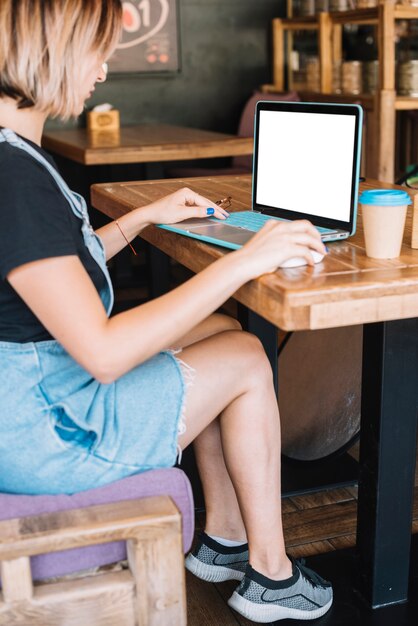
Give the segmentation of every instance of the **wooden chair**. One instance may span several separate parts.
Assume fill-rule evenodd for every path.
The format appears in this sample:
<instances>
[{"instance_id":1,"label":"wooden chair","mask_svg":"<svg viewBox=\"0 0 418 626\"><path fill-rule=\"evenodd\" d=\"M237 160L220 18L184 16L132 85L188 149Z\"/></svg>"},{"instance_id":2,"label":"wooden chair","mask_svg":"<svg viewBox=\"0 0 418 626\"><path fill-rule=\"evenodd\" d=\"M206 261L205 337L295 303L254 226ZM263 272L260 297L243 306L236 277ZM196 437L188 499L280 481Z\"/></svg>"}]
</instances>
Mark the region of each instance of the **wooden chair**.
<instances>
[{"instance_id":1,"label":"wooden chair","mask_svg":"<svg viewBox=\"0 0 418 626\"><path fill-rule=\"evenodd\" d=\"M190 494L190 485L182 470L172 468L167 470L153 470L89 492L75 494L76 498L102 499L110 488L112 496L119 486L128 480L128 492L132 493L132 485L137 481L152 480L152 474L161 472L171 480L171 490L176 489L185 491L174 495L183 510L187 535L182 542L182 515L168 494L114 501L110 504L96 504L79 508L68 508L68 496L15 496L0 493L0 506L12 498L33 499L32 508L52 501L68 509L4 520L0 522L0 569L2 588L0 599L0 626L7 626L156 626L182 626L186 624L186 606L183 549L189 549L193 533L193 501ZM52 575L59 569L72 561L70 569L80 569L80 564L103 564L103 559L113 561L115 548L123 556L127 553L128 569L111 570L76 578L72 576L55 581L34 582L41 571L43 579L49 573L45 566L49 564ZM0 516L5 517L4 508L0 508ZM87 553L87 561L79 558ZM34 566L31 572L31 556ZM106 559L107 548L110 556Z\"/></svg>"}]
</instances>

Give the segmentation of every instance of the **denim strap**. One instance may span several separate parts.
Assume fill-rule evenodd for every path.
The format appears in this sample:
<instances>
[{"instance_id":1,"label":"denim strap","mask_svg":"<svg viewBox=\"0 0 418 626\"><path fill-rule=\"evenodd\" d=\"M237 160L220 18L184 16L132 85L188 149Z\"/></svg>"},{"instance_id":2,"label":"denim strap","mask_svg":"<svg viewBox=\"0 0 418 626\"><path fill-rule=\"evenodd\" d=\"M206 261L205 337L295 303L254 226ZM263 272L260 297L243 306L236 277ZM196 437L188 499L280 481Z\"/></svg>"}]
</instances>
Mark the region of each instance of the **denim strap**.
<instances>
[{"instance_id":1,"label":"denim strap","mask_svg":"<svg viewBox=\"0 0 418 626\"><path fill-rule=\"evenodd\" d=\"M17 135L10 129L0 129L0 143L6 142L15 147L21 149L31 156L39 163L44 166L51 175L69 204L74 215L83 221L81 229L85 245L91 255L105 275L107 286L101 291L100 295L107 312L109 315L113 305L114 299L113 288L108 270L106 264L105 252L103 244L99 236L96 235L90 223L87 206L84 198L75 192L72 192L62 177L57 171L39 152Z\"/></svg>"}]
</instances>

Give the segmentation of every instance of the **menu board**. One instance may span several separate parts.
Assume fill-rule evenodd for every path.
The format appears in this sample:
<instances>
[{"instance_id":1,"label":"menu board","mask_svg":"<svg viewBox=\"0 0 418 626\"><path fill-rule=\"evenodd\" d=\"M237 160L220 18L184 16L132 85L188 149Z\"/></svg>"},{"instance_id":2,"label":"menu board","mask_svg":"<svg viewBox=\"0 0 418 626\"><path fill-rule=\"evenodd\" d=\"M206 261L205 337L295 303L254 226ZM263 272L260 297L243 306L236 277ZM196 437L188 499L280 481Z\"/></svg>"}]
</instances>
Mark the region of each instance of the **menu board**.
<instances>
[{"instance_id":1,"label":"menu board","mask_svg":"<svg viewBox=\"0 0 418 626\"><path fill-rule=\"evenodd\" d=\"M122 2L123 8L123 31L121 40L115 52L109 61L109 71L114 73L127 72L156 72L177 71L179 67L178 20L177 0L135 0Z\"/></svg>"}]
</instances>

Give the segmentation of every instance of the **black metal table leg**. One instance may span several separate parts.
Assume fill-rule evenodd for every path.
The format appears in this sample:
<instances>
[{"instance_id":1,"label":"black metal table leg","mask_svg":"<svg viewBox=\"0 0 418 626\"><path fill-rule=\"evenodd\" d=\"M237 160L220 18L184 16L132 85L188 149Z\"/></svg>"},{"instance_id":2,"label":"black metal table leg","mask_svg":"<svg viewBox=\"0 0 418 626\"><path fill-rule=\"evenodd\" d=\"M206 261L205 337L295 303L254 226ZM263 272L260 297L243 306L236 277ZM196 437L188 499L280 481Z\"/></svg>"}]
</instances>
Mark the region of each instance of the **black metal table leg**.
<instances>
[{"instance_id":1,"label":"black metal table leg","mask_svg":"<svg viewBox=\"0 0 418 626\"><path fill-rule=\"evenodd\" d=\"M362 415L361 424L359 496L358 507L357 545L360 561L360 591L373 608L406 601L408 596L408 584L417 428L418 394L418 318L365 325L363 349Z\"/></svg>"}]
</instances>

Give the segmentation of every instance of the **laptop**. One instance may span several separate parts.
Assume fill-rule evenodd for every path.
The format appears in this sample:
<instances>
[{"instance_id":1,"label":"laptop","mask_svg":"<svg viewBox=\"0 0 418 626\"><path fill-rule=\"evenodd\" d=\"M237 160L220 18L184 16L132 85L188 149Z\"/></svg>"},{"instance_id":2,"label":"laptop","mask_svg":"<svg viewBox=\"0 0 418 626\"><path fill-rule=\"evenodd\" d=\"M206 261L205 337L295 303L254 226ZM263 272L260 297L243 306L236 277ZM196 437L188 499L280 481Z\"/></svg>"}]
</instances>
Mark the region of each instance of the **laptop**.
<instances>
[{"instance_id":1,"label":"laptop","mask_svg":"<svg viewBox=\"0 0 418 626\"><path fill-rule=\"evenodd\" d=\"M323 242L345 239L355 233L356 223L361 147L362 121L363 114L361 106L353 104L299 103L275 101L258 101L255 112L252 201L252 208L246 211L233 212L225 221L214 218L195 218L171 225L158 225L164 229L232 249L240 248L270 219L288 220L307 219L319 230Z\"/></svg>"}]
</instances>

